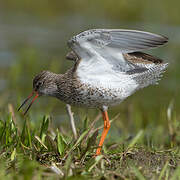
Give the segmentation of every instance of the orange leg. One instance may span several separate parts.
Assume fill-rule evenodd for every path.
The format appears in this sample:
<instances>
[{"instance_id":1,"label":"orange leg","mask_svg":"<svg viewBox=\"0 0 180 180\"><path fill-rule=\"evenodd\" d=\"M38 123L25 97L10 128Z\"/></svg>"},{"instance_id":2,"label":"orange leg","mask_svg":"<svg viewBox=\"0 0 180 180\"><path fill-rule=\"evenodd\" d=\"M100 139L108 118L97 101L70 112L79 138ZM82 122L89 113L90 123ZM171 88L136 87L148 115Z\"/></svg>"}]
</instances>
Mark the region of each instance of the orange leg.
<instances>
[{"instance_id":1,"label":"orange leg","mask_svg":"<svg viewBox=\"0 0 180 180\"><path fill-rule=\"evenodd\" d=\"M110 123L107 111L102 111L102 114L104 122L104 127L101 138L99 144L99 146L96 151L96 155L100 155L101 153L101 149L106 136L110 128Z\"/></svg>"}]
</instances>

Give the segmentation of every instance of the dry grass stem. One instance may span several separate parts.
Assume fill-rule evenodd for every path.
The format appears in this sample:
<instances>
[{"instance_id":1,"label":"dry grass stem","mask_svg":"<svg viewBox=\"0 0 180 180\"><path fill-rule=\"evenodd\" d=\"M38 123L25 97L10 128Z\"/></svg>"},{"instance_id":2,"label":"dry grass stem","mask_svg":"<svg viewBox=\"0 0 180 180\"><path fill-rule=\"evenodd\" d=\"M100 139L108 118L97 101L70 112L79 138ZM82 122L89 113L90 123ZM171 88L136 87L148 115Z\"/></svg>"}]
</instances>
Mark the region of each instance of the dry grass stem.
<instances>
[{"instance_id":1,"label":"dry grass stem","mask_svg":"<svg viewBox=\"0 0 180 180\"><path fill-rule=\"evenodd\" d=\"M66 109L69 117L72 130L73 134L75 139L77 139L77 133L75 124L74 120L73 113L71 110L71 106L68 104L66 104Z\"/></svg>"}]
</instances>

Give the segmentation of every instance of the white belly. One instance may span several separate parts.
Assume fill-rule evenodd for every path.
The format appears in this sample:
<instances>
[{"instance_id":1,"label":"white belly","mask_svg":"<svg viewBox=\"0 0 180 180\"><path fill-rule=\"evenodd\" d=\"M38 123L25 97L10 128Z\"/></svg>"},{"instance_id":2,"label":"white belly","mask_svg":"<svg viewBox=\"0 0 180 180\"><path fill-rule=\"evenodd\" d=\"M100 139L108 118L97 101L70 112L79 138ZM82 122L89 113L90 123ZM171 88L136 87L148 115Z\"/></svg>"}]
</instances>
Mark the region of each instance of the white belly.
<instances>
[{"instance_id":1,"label":"white belly","mask_svg":"<svg viewBox=\"0 0 180 180\"><path fill-rule=\"evenodd\" d=\"M85 88L81 91L81 98L84 99L83 103L88 106L91 107L97 107L108 106L112 106L116 105L120 103L126 98L135 92L137 85L126 82L125 82L122 84L121 85L118 81L116 88L109 85L105 86L105 87L100 84L95 86L95 84L86 83L82 83Z\"/></svg>"}]
</instances>

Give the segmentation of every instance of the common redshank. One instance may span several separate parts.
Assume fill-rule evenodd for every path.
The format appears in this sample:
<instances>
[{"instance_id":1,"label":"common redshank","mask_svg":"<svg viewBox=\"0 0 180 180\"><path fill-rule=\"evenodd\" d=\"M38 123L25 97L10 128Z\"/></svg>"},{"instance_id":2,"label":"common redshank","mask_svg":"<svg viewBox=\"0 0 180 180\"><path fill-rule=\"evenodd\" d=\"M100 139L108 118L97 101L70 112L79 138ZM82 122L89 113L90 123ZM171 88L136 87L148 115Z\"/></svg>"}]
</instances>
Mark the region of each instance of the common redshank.
<instances>
[{"instance_id":1,"label":"common redshank","mask_svg":"<svg viewBox=\"0 0 180 180\"><path fill-rule=\"evenodd\" d=\"M104 123L104 127L98 147L96 151L96 155L99 155L105 138L110 128L110 123L107 111L108 107L120 104L125 99L138 90L152 84L157 84L157 82L160 78L168 65L167 63L163 63L161 59L152 56L138 51L154 48L164 44L169 40L166 37L152 33L134 30L114 29L91 29L83 32L73 37L68 42L68 46L73 50L65 57L68 59L74 60L74 66L64 74L57 74L47 71L40 72L33 80L33 91L25 101L21 105L18 110L34 95L34 97L24 113L25 115L37 97L46 95L55 97L63 101L68 104L93 108L97 108L101 110Z\"/></svg>"}]
</instances>

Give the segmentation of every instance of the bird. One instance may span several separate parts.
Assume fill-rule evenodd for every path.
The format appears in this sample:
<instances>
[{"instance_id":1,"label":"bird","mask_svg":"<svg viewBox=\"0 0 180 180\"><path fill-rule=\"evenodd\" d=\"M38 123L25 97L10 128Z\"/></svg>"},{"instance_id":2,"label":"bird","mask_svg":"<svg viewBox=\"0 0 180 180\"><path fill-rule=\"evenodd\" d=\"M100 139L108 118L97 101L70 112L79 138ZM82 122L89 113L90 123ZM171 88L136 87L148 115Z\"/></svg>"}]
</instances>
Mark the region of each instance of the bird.
<instances>
[{"instance_id":1,"label":"bird","mask_svg":"<svg viewBox=\"0 0 180 180\"><path fill-rule=\"evenodd\" d=\"M48 71L43 71L34 77L33 82L33 91L24 101L19 108L18 111L34 96L34 97L24 113L24 116L26 114L33 103L39 96L52 96L68 104L75 106L80 106L90 108L97 108L102 112L102 116L104 123L104 128L95 155L96 156L100 155L105 138L110 128L110 123L108 115L108 108L119 104L138 90L153 84L157 84L168 65L168 63L164 63L163 60L143 52L143 50L151 49L163 45L168 42L168 38L164 36L144 31L123 29L91 29L82 32L68 40L67 44L71 50L67 55L66 59L74 61L74 65L63 74L58 74Z\"/></svg>"}]
</instances>

